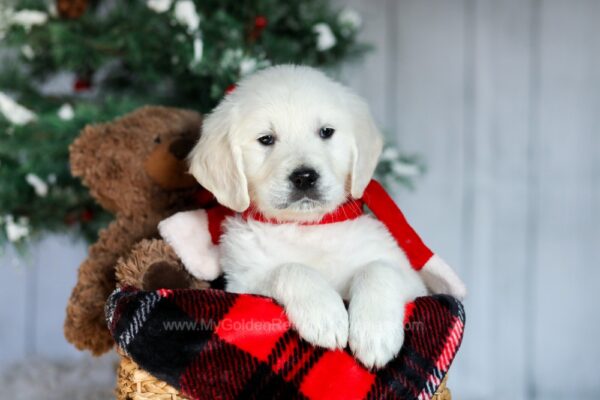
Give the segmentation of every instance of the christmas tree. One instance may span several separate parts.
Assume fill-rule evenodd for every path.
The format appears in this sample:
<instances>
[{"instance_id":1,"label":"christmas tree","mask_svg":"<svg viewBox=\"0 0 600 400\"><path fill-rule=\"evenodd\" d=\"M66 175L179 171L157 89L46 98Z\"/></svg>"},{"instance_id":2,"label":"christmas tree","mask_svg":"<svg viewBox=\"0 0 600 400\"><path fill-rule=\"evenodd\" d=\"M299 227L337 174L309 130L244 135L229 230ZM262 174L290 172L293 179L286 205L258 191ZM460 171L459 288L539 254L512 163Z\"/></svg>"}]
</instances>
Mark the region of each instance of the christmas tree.
<instances>
[{"instance_id":1,"label":"christmas tree","mask_svg":"<svg viewBox=\"0 0 600 400\"><path fill-rule=\"evenodd\" d=\"M69 174L68 147L85 124L103 122L124 114L143 104L173 105L208 112L240 77L267 66L282 63L306 64L332 70L342 62L361 55L369 48L357 40L361 24L361 16L350 9L335 10L327 0L286 1L266 0L121 0L117 1L59 0L4 0L0 7L0 133L0 246L5 242L23 243L40 233L67 231L92 240L109 217L90 197L84 187ZM407 183L420 169L411 157L403 157L392 146L384 152L378 173L384 180ZM70 90L57 90L51 82L69 80Z\"/></svg>"}]
</instances>

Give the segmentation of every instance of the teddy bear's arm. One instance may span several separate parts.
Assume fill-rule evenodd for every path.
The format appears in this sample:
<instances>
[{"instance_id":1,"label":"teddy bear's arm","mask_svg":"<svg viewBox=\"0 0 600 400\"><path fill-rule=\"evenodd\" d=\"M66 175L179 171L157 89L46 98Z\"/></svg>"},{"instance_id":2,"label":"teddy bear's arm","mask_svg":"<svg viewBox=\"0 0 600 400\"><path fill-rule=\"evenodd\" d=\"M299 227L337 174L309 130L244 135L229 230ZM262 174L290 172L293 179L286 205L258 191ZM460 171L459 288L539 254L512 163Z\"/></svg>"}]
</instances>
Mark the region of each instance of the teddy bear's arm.
<instances>
[{"instance_id":1,"label":"teddy bear's arm","mask_svg":"<svg viewBox=\"0 0 600 400\"><path fill-rule=\"evenodd\" d=\"M152 239L145 239L134 245L129 253L118 261L116 267L116 278L118 287L125 287L129 286L148 291L156 290L161 288L176 289L184 288L205 289L209 287L208 282L194 278L185 268L171 246L162 239L156 238Z\"/></svg>"},{"instance_id":2,"label":"teddy bear's arm","mask_svg":"<svg viewBox=\"0 0 600 400\"><path fill-rule=\"evenodd\" d=\"M201 209L192 211L180 212L160 222L158 226L159 233L172 248L179 257L189 273L196 278L209 281L217 278L221 273L221 269L219 265L218 252L217 246L213 244L209 228L209 219L206 211Z\"/></svg>"},{"instance_id":3,"label":"teddy bear's arm","mask_svg":"<svg viewBox=\"0 0 600 400\"><path fill-rule=\"evenodd\" d=\"M129 218L123 217L114 221L105 229L101 231L97 242L90 247L88 257L79 268L77 283L73 290L67 306L64 328L65 337L80 350L89 350L95 355L99 355L111 349L114 343L106 326L104 315L104 308L106 300L115 287L115 268L118 258L128 253L132 245L144 238L156 235L156 226L158 221L153 218L133 221Z\"/></svg>"}]
</instances>

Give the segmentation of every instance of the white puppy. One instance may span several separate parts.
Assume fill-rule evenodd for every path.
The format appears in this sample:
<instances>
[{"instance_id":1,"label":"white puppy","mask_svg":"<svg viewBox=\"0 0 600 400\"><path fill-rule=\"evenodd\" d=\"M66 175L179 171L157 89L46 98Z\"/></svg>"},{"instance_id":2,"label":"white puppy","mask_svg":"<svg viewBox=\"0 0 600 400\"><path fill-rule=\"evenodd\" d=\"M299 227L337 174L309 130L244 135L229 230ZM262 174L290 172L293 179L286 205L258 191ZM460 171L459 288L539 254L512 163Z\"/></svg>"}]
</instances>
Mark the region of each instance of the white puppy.
<instances>
[{"instance_id":1,"label":"white puppy","mask_svg":"<svg viewBox=\"0 0 600 400\"><path fill-rule=\"evenodd\" d=\"M226 218L220 245L218 266L207 267L208 259L196 260L200 268L222 269L227 278L227 290L273 297L285 307L288 316L302 337L314 344L328 348L343 348L348 344L358 359L368 367L382 367L398 353L404 340L403 322L405 303L427 293L424 284L384 225L369 215L341 222L322 225L301 224L308 221L317 221L350 199L361 197L374 172L382 146L382 139L365 102L348 89L309 67L279 66L264 70L243 80L204 121L202 137L190 156L191 171L201 184L213 193L221 204L239 212L251 209L281 223L276 224L238 216ZM205 215L198 213L196 217L200 225L206 223ZM190 239L200 246L198 234L190 232ZM349 300L349 309L345 308L343 300ZM188 266L196 261L183 259Z\"/></svg>"}]
</instances>

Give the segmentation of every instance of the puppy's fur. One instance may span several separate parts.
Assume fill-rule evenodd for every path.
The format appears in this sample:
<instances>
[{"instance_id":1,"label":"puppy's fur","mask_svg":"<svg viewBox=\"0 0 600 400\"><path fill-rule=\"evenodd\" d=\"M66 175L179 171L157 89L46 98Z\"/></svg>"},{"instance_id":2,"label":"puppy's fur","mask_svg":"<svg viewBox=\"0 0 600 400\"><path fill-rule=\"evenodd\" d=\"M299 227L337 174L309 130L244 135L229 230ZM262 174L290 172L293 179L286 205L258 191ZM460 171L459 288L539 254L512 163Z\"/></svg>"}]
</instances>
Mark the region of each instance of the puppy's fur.
<instances>
[{"instance_id":1,"label":"puppy's fur","mask_svg":"<svg viewBox=\"0 0 600 400\"><path fill-rule=\"evenodd\" d=\"M243 80L236 89L223 100L204 122L202 136L190 157L191 172L202 185L214 193L220 203L239 212L252 207L266 216L286 223L272 224L233 216L226 220L220 246L220 265L227 278L227 289L234 292L253 293L272 297L283 304L290 319L302 337L315 344L329 348L342 348L349 344L357 358L368 367L381 367L397 354L403 343L404 304L426 293L425 286L383 224L370 216L365 215L353 220L324 225L302 225L294 222L316 221L351 198L360 198L372 176L383 143L366 103L348 89L311 68L295 66L279 66L264 70ZM299 189L292 176L298 170L315 172L309 188ZM336 130L330 138L322 138L322 127ZM274 142L266 145L258 140L267 136ZM343 299L350 301L347 311Z\"/></svg>"}]
</instances>

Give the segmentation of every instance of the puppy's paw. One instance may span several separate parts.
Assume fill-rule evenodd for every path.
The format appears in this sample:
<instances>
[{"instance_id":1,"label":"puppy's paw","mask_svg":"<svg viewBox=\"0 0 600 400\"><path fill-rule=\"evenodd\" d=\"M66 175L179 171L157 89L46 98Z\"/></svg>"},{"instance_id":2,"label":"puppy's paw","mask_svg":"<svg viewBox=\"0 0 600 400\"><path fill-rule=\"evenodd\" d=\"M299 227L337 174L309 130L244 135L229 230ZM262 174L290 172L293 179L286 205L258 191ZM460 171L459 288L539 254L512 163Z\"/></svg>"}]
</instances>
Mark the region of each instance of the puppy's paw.
<instances>
[{"instance_id":1,"label":"puppy's paw","mask_svg":"<svg viewBox=\"0 0 600 400\"><path fill-rule=\"evenodd\" d=\"M348 315L341 297L333 291L318 298L304 298L288 303L286 307L286 312L290 320L302 338L314 345L330 349L346 348L348 338L348 330L349 326Z\"/></svg>"},{"instance_id":2,"label":"puppy's paw","mask_svg":"<svg viewBox=\"0 0 600 400\"><path fill-rule=\"evenodd\" d=\"M365 366L370 369L383 367L398 354L403 344L404 340L403 320L402 315L387 315L383 316L378 313L355 312L350 314L349 345L355 357Z\"/></svg>"}]
</instances>

